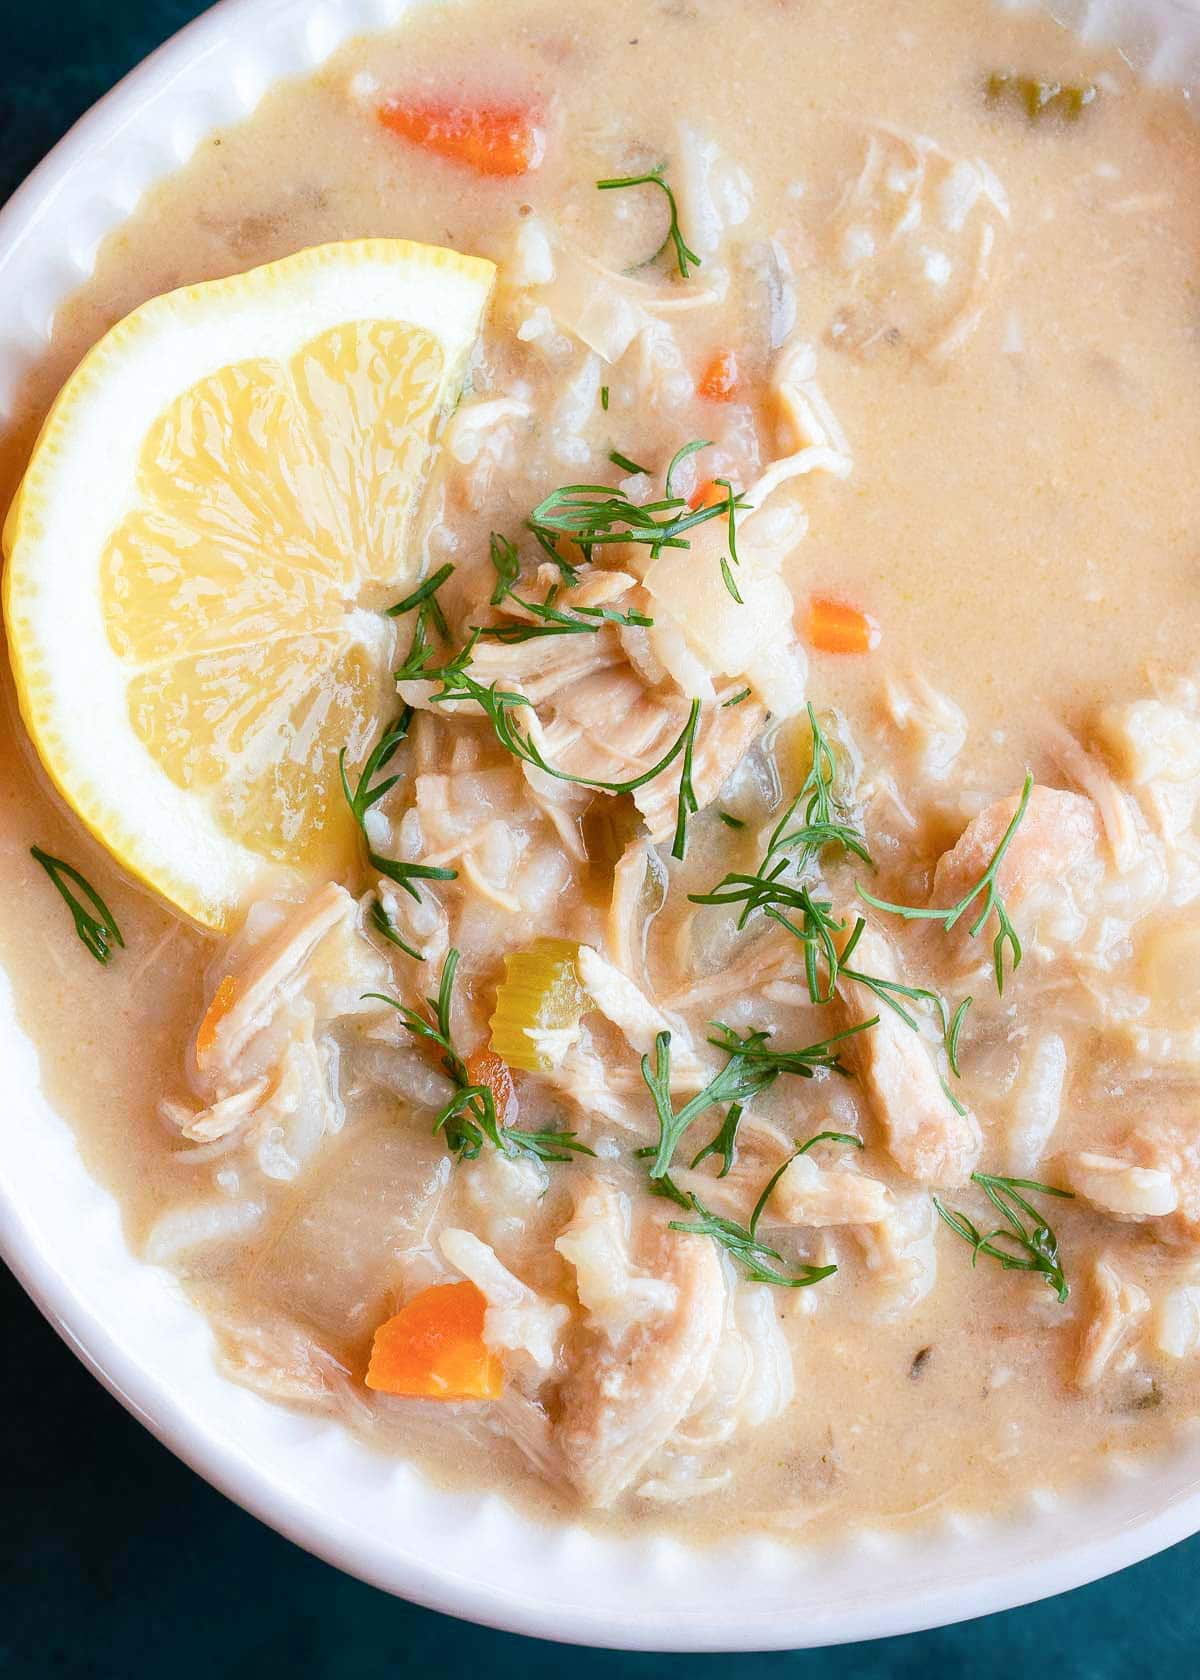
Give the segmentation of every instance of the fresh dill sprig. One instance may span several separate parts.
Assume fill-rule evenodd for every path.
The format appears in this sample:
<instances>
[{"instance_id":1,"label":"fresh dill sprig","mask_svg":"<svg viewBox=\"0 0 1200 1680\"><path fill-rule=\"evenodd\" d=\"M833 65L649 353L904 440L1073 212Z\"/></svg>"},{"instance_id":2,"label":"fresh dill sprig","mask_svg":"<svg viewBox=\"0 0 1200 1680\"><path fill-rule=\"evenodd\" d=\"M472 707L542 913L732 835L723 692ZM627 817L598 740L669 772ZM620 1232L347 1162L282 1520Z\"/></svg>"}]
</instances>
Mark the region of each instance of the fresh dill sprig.
<instances>
[{"instance_id":1,"label":"fresh dill sprig","mask_svg":"<svg viewBox=\"0 0 1200 1680\"><path fill-rule=\"evenodd\" d=\"M718 1215L705 1206L694 1193L681 1190L668 1176L660 1182L659 1193L667 1195L680 1206L699 1215L696 1221L670 1221L670 1229L711 1237L737 1260L752 1280L792 1288L814 1284L836 1272L836 1265L821 1267L805 1264L789 1275L767 1264L768 1259L783 1263L781 1252L758 1239L758 1225L776 1185L794 1160L822 1141L840 1141L862 1149L862 1140L852 1134L824 1130L798 1146L769 1177L756 1203L747 1227ZM720 1178L728 1172L732 1153L731 1141ZM713 1149L711 1145L693 1162L693 1166Z\"/></svg>"},{"instance_id":2,"label":"fresh dill sprig","mask_svg":"<svg viewBox=\"0 0 1200 1680\"><path fill-rule=\"evenodd\" d=\"M476 1159L486 1142L508 1156L526 1154L544 1161L569 1161L574 1155L595 1153L571 1132L530 1131L501 1125L496 1113L494 1094L488 1085L472 1083L467 1064L452 1040L451 1016L454 982L460 958L459 950L452 948L444 959L437 996L424 999L429 1013L424 1015L386 994L371 992L363 996L386 1004L398 1012L404 1027L412 1036L433 1043L442 1053L442 1065L456 1087L454 1094L434 1118L433 1131L444 1135L448 1150L461 1159Z\"/></svg>"},{"instance_id":3,"label":"fresh dill sprig","mask_svg":"<svg viewBox=\"0 0 1200 1680\"><path fill-rule=\"evenodd\" d=\"M775 1170L768 1179L754 1207L748 1226L749 1235L756 1236L758 1224L774 1190L792 1163L820 1142L827 1141L841 1142L862 1150L864 1146L862 1139L854 1134L826 1130L812 1136L793 1150Z\"/></svg>"},{"instance_id":4,"label":"fresh dill sprig","mask_svg":"<svg viewBox=\"0 0 1200 1680\"><path fill-rule=\"evenodd\" d=\"M560 587L556 584L551 586L542 602L530 601L518 596L512 588L506 588L505 595L539 621L533 624L518 622L476 628L481 639L495 640L504 645L513 645L557 635L599 633L605 622L628 627L652 627L654 619L633 609L623 612L613 608L584 606L565 611L555 605Z\"/></svg>"},{"instance_id":5,"label":"fresh dill sprig","mask_svg":"<svg viewBox=\"0 0 1200 1680\"><path fill-rule=\"evenodd\" d=\"M92 956L104 967L112 960L114 946L124 948L124 941L114 916L96 890L79 871L65 861L52 856L36 845L30 848L32 856L44 870L71 912L76 934Z\"/></svg>"},{"instance_id":6,"label":"fresh dill sprig","mask_svg":"<svg viewBox=\"0 0 1200 1680\"><path fill-rule=\"evenodd\" d=\"M447 562L435 572L424 579L413 592L387 610L387 616L397 617L428 602L436 609L435 622L443 636L448 636L448 630L435 599L437 590L450 578L456 568Z\"/></svg>"},{"instance_id":7,"label":"fresh dill sprig","mask_svg":"<svg viewBox=\"0 0 1200 1680\"><path fill-rule=\"evenodd\" d=\"M671 474L682 458L707 444L699 440L678 450L668 470L665 497L643 504L633 502L619 487L582 483L560 486L548 494L533 510L525 524L561 567L555 544L564 537L576 544L589 561L594 547L617 543L630 543L650 547L653 558L664 548L690 548L687 532L716 518L733 517L747 506L743 497L730 491L726 499L694 508L671 490Z\"/></svg>"},{"instance_id":8,"label":"fresh dill sprig","mask_svg":"<svg viewBox=\"0 0 1200 1680\"><path fill-rule=\"evenodd\" d=\"M672 1198L698 1215L693 1221L673 1220L668 1223L672 1230L711 1237L737 1261L749 1280L789 1288L812 1286L837 1272L837 1265L817 1266L803 1262L790 1274L767 1264L771 1260L786 1264L780 1251L758 1239L751 1230L715 1213L704 1205L694 1193L680 1191Z\"/></svg>"},{"instance_id":9,"label":"fresh dill sprig","mask_svg":"<svg viewBox=\"0 0 1200 1680\"><path fill-rule=\"evenodd\" d=\"M939 921L947 932L951 931L974 902L983 894L983 907L968 929L969 936L976 937L994 911L998 921L998 931L992 945L994 971L998 995L1002 995L1004 986L1004 963L1006 946L1011 953L1011 968L1014 973L1021 961L1023 953L1020 940L1010 920L996 884L998 869L1025 814L1034 784L1032 772L1027 772L1017 808L989 863L978 880L957 903L947 908L911 907L880 900L858 884L857 892L872 908L910 920Z\"/></svg>"},{"instance_id":10,"label":"fresh dill sprig","mask_svg":"<svg viewBox=\"0 0 1200 1680\"><path fill-rule=\"evenodd\" d=\"M774 1082L779 1070L763 1063L752 1066L740 1051L733 1050L724 1066L710 1082L676 1113L670 1090L671 1035L668 1030L656 1035L654 1067L648 1054L641 1059L642 1076L654 1102L659 1125L659 1138L649 1169L649 1177L655 1181L668 1175L675 1148L692 1122L714 1105L726 1103L739 1105Z\"/></svg>"},{"instance_id":11,"label":"fresh dill sprig","mask_svg":"<svg viewBox=\"0 0 1200 1680\"><path fill-rule=\"evenodd\" d=\"M489 540L490 561L497 575L497 581L490 598L490 605L499 606L510 595L519 580L520 568L520 559L515 545L500 533L492 531Z\"/></svg>"},{"instance_id":12,"label":"fresh dill sprig","mask_svg":"<svg viewBox=\"0 0 1200 1680\"><path fill-rule=\"evenodd\" d=\"M753 1030L743 1037L727 1024L717 1021L712 1023L720 1036L710 1036L708 1042L732 1057L741 1056L750 1074L759 1069L770 1069L775 1074L785 1073L810 1079L820 1070L828 1070L849 1078L851 1071L840 1059L835 1046L878 1025L880 1017L874 1016L864 1021L847 1027L819 1042L797 1050L779 1051L769 1047L771 1034L761 1029Z\"/></svg>"},{"instance_id":13,"label":"fresh dill sprig","mask_svg":"<svg viewBox=\"0 0 1200 1680\"><path fill-rule=\"evenodd\" d=\"M827 845L835 845L869 863L873 862L862 832L844 819L833 794L838 767L835 754L810 702L807 709L812 737L812 761L805 781L774 827L757 869L749 873L729 873L708 893L688 895L691 902L723 905L742 904L737 926L744 928L753 911L774 908L808 909L807 894L783 877L805 867ZM802 804L804 809L801 825L789 831L789 826Z\"/></svg>"},{"instance_id":14,"label":"fresh dill sprig","mask_svg":"<svg viewBox=\"0 0 1200 1680\"><path fill-rule=\"evenodd\" d=\"M649 475L649 469L633 461L629 457L614 449L609 454L608 458L610 462L621 470L631 474L642 475Z\"/></svg>"},{"instance_id":15,"label":"fresh dill sprig","mask_svg":"<svg viewBox=\"0 0 1200 1680\"><path fill-rule=\"evenodd\" d=\"M797 907L804 911L804 920L799 927L781 913L775 902L766 906L765 914L789 931L803 946L809 998L813 1004L831 1003L842 979L861 983L915 1032L920 1032L919 1022L900 1000L925 1003L932 1006L940 1022L947 1059L955 1077L962 1077L957 1055L964 1020L973 1000L969 995L951 1012L944 996L933 990L875 976L851 966L851 960L867 924L860 916L840 953L833 935L845 931L845 923L832 917L830 902L814 900L806 887L793 889L777 888L778 895L793 894ZM820 959L826 964L826 982L822 986L819 975Z\"/></svg>"},{"instance_id":16,"label":"fresh dill sprig","mask_svg":"<svg viewBox=\"0 0 1200 1680\"><path fill-rule=\"evenodd\" d=\"M701 267L701 259L687 244L680 226L678 208L674 193L665 178L666 165L665 161L649 172L629 177L604 179L596 182L597 189L603 191L624 189L645 185L655 185L666 195L669 212L669 226L667 235L663 242L647 261L653 261L669 244L673 245L680 278L689 278L689 267Z\"/></svg>"},{"instance_id":17,"label":"fresh dill sprig","mask_svg":"<svg viewBox=\"0 0 1200 1680\"><path fill-rule=\"evenodd\" d=\"M387 858L376 852L371 842L366 823L367 813L401 780L399 772L378 781L374 780L388 765L399 747L407 737L413 714L412 707L406 706L395 721L385 730L366 760L355 787L351 788L346 769L346 748L339 752L339 768L344 795L351 812L364 837L368 863L377 873L392 881L418 901L420 896L413 882L417 880L454 880L457 872L451 869Z\"/></svg>"},{"instance_id":18,"label":"fresh dill sprig","mask_svg":"<svg viewBox=\"0 0 1200 1680\"><path fill-rule=\"evenodd\" d=\"M376 897L373 901L370 913L371 922L377 932L387 941L417 961L423 961L423 956L403 939L380 899Z\"/></svg>"},{"instance_id":19,"label":"fresh dill sprig","mask_svg":"<svg viewBox=\"0 0 1200 1680\"><path fill-rule=\"evenodd\" d=\"M711 441L695 439L685 444L676 451L669 464L664 478L664 492L667 498L675 497L674 482L674 475L685 460L704 449L711 447Z\"/></svg>"},{"instance_id":20,"label":"fresh dill sprig","mask_svg":"<svg viewBox=\"0 0 1200 1680\"><path fill-rule=\"evenodd\" d=\"M677 816L671 852L673 859L682 860L686 857L686 833L688 818L699 810L692 777L695 742L700 716L701 704L699 698L694 698L691 703L688 720L684 734L683 762L677 799Z\"/></svg>"},{"instance_id":21,"label":"fresh dill sprig","mask_svg":"<svg viewBox=\"0 0 1200 1680\"><path fill-rule=\"evenodd\" d=\"M484 686L470 674L471 655L481 633L477 629L456 657L439 668L427 668L422 675L441 684L440 690L430 696L430 705L461 700L473 700L489 719L498 743L513 756L555 778L568 783L616 794L631 793L652 781L683 754L673 855L681 857L686 843L686 818L698 808L691 777L691 764L700 713L700 702L694 699L687 720L676 739L656 763L636 776L622 781L610 781L573 774L549 763L529 733L522 731L513 714L523 707L533 710L531 700L519 692L501 690L496 682Z\"/></svg>"},{"instance_id":22,"label":"fresh dill sprig","mask_svg":"<svg viewBox=\"0 0 1200 1680\"><path fill-rule=\"evenodd\" d=\"M952 1230L971 1245L973 1267L981 1253L999 1262L1003 1269L1033 1272L1043 1276L1061 1304L1068 1300L1069 1288L1060 1258L1058 1238L1041 1213L1019 1192L1026 1191L1062 1199L1074 1199L1073 1193L1034 1181L975 1172L971 1176L1006 1222L989 1233L983 1233L965 1213L947 1208L936 1195L932 1198L937 1213Z\"/></svg>"}]
</instances>

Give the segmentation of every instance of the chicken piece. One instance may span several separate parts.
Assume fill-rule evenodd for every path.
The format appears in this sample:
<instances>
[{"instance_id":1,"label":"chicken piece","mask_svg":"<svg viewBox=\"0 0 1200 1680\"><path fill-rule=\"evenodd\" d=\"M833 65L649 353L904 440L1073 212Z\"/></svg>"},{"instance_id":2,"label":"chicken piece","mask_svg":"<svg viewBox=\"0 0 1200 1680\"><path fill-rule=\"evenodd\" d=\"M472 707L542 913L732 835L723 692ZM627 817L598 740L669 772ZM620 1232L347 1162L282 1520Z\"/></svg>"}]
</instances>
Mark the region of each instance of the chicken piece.
<instances>
[{"instance_id":1,"label":"chicken piece","mask_svg":"<svg viewBox=\"0 0 1200 1680\"><path fill-rule=\"evenodd\" d=\"M1049 1032L1038 1036L1027 1056L1023 1056L1011 1103L1011 1118L1006 1129L1009 1171L1018 1176L1031 1176L1048 1147L1059 1121L1067 1071L1067 1053L1064 1039L1057 1033Z\"/></svg>"},{"instance_id":2,"label":"chicken piece","mask_svg":"<svg viewBox=\"0 0 1200 1680\"><path fill-rule=\"evenodd\" d=\"M1188 1118L1168 1118L1161 1115L1135 1129L1128 1141L1127 1148L1140 1165L1169 1175L1176 1197L1176 1206L1170 1222L1169 1233L1191 1242L1200 1240L1200 1121Z\"/></svg>"},{"instance_id":3,"label":"chicken piece","mask_svg":"<svg viewBox=\"0 0 1200 1680\"><path fill-rule=\"evenodd\" d=\"M840 978L838 987L851 1021L857 1024L878 1015L878 1024L847 1042L847 1054L855 1060L872 1108L881 1125L889 1153L904 1172L921 1183L948 1187L966 1182L978 1159L982 1136L973 1114L959 1112L946 1093L929 1043L860 983ZM877 928L866 926L854 950L855 968L878 979L898 981L902 978L891 944Z\"/></svg>"},{"instance_id":4,"label":"chicken piece","mask_svg":"<svg viewBox=\"0 0 1200 1680\"><path fill-rule=\"evenodd\" d=\"M590 946L580 945L576 963L581 983L592 1004L621 1032L632 1049L639 1055L653 1054L657 1035L665 1031L671 1034L671 1081L673 1089L699 1090L707 1081L707 1072L695 1054L687 1027L679 1019L666 1016L627 976Z\"/></svg>"},{"instance_id":5,"label":"chicken piece","mask_svg":"<svg viewBox=\"0 0 1200 1680\"><path fill-rule=\"evenodd\" d=\"M606 923L606 944L611 961L631 979L636 980L644 969L644 921L641 917L647 873L658 861L646 839L640 837L630 842L614 868L612 895Z\"/></svg>"},{"instance_id":6,"label":"chicken piece","mask_svg":"<svg viewBox=\"0 0 1200 1680\"><path fill-rule=\"evenodd\" d=\"M1174 1212L1178 1204L1178 1193L1170 1173L1164 1169L1139 1166L1121 1158L1085 1151L1064 1155L1060 1161L1060 1171L1066 1186L1088 1202L1119 1219L1135 1221L1165 1216Z\"/></svg>"},{"instance_id":7,"label":"chicken piece","mask_svg":"<svg viewBox=\"0 0 1200 1680\"><path fill-rule=\"evenodd\" d=\"M967 717L958 705L932 686L923 675L914 672L905 684L891 676L884 676L884 698L888 716L897 729L905 735L921 774L939 781L947 775L965 743L968 731Z\"/></svg>"},{"instance_id":8,"label":"chicken piece","mask_svg":"<svg viewBox=\"0 0 1200 1680\"><path fill-rule=\"evenodd\" d=\"M437 1242L447 1262L476 1286L487 1299L483 1334L486 1345L500 1354L516 1354L528 1361L539 1379L558 1371L561 1362L560 1341L571 1314L566 1304L551 1302L527 1286L500 1262L493 1249L467 1230L451 1227L442 1231Z\"/></svg>"},{"instance_id":9,"label":"chicken piece","mask_svg":"<svg viewBox=\"0 0 1200 1680\"><path fill-rule=\"evenodd\" d=\"M1200 1282L1193 1267L1183 1281L1166 1292L1155 1305L1153 1317L1153 1344L1157 1351L1177 1360L1192 1356L1200 1350Z\"/></svg>"},{"instance_id":10,"label":"chicken piece","mask_svg":"<svg viewBox=\"0 0 1200 1680\"><path fill-rule=\"evenodd\" d=\"M1157 699L1148 698L1105 709L1097 721L1096 732L1119 776L1133 786L1159 781L1178 783L1200 779L1200 723L1179 707Z\"/></svg>"},{"instance_id":11,"label":"chicken piece","mask_svg":"<svg viewBox=\"0 0 1200 1680\"><path fill-rule=\"evenodd\" d=\"M577 1295L587 1314L587 1327L614 1342L633 1324L657 1320L669 1314L676 1304L676 1286L665 1279L635 1273L630 1251L632 1219L630 1197L599 1178L591 1178L577 1194L573 1218L556 1241L555 1248L575 1270Z\"/></svg>"},{"instance_id":12,"label":"chicken piece","mask_svg":"<svg viewBox=\"0 0 1200 1680\"><path fill-rule=\"evenodd\" d=\"M229 1081L253 1038L265 1030L298 993L309 985L316 950L331 932L354 927L355 900L342 888L332 882L316 892L277 932L255 949L240 972L226 978L197 1035L194 1063L202 1080L216 1085ZM385 972L381 962L377 962L380 980Z\"/></svg>"},{"instance_id":13,"label":"chicken piece","mask_svg":"<svg viewBox=\"0 0 1200 1680\"><path fill-rule=\"evenodd\" d=\"M997 889L1010 909L1036 887L1049 883L1078 884L1081 888L1097 884L1103 872L1101 857L1101 824L1093 801L1081 795L1035 785L1021 822L997 870ZM988 867L1018 807L1019 797L1013 796L991 804L969 823L954 846L937 861L930 905L948 908L963 898Z\"/></svg>"},{"instance_id":14,"label":"chicken piece","mask_svg":"<svg viewBox=\"0 0 1200 1680\"><path fill-rule=\"evenodd\" d=\"M885 1184L850 1167L824 1167L809 1153L792 1160L776 1185L766 1212L766 1224L781 1220L790 1225L820 1228L850 1225L873 1225L889 1218L894 1208L894 1196Z\"/></svg>"},{"instance_id":15,"label":"chicken piece","mask_svg":"<svg viewBox=\"0 0 1200 1680\"><path fill-rule=\"evenodd\" d=\"M937 1274L936 1237L939 1223L931 1196L923 1192L893 1192L893 1205L885 1219L876 1223L857 1227L854 1232L862 1248L867 1270L875 1276L881 1291L879 1317L886 1321L902 1316L927 1296L935 1283Z\"/></svg>"},{"instance_id":16,"label":"chicken piece","mask_svg":"<svg viewBox=\"0 0 1200 1680\"><path fill-rule=\"evenodd\" d=\"M1092 1389L1101 1379L1117 1354L1136 1331L1149 1309L1149 1297L1140 1287L1122 1278L1110 1256L1102 1256L1094 1260L1090 1277L1091 1311L1083 1329L1075 1371L1075 1384L1082 1389Z\"/></svg>"},{"instance_id":17,"label":"chicken piece","mask_svg":"<svg viewBox=\"0 0 1200 1680\"><path fill-rule=\"evenodd\" d=\"M589 1244L579 1278L604 1329L589 1331L576 1348L572 1369L560 1389L561 1410L557 1434L568 1476L589 1505L608 1508L671 1439L706 1383L719 1342L725 1313L726 1284L717 1248L708 1238L670 1230L668 1210L649 1207L639 1211L639 1226L630 1265L616 1243L600 1256ZM599 1217L612 1236L612 1210L601 1196L592 1215L585 1199L572 1222L576 1250L591 1217ZM644 1286L648 1281L666 1286L655 1302L648 1302Z\"/></svg>"},{"instance_id":18,"label":"chicken piece","mask_svg":"<svg viewBox=\"0 0 1200 1680\"><path fill-rule=\"evenodd\" d=\"M765 722L766 710L753 699L748 699L735 707L718 706L701 717L694 749L691 778L699 808L704 809L715 800L726 780L741 761ZM682 763L679 759L666 772L635 792L634 799L646 823L652 841L659 844L673 834L678 814L678 800ZM686 719L686 709L680 718L680 728Z\"/></svg>"}]
</instances>

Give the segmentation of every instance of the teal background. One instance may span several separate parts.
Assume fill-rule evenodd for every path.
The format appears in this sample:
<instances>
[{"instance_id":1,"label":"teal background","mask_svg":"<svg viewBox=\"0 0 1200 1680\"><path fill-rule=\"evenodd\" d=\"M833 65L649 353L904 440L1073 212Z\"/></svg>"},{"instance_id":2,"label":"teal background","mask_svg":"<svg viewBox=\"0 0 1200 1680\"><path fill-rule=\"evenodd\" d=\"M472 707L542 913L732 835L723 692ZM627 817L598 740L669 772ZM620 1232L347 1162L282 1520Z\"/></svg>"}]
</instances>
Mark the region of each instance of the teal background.
<instances>
[{"instance_id":1,"label":"teal background","mask_svg":"<svg viewBox=\"0 0 1200 1680\"><path fill-rule=\"evenodd\" d=\"M237 1680L352 1680L398 1670L433 1680L483 1672L491 1680L549 1680L565 1666L582 1680L677 1680L720 1673L724 1680L870 1680L951 1675L987 1680L1049 1675L1054 1680L1140 1680L1141 1676L1200 1675L1195 1581L1200 1538L1111 1579L1040 1605L947 1630L824 1652L700 1658L577 1652L467 1626L388 1598L306 1555L225 1500L169 1455L95 1384L0 1267L0 1672L6 1680L132 1680L132 1676ZM4 199L78 115L159 42L204 8L190 0L0 0L0 200Z\"/></svg>"}]
</instances>

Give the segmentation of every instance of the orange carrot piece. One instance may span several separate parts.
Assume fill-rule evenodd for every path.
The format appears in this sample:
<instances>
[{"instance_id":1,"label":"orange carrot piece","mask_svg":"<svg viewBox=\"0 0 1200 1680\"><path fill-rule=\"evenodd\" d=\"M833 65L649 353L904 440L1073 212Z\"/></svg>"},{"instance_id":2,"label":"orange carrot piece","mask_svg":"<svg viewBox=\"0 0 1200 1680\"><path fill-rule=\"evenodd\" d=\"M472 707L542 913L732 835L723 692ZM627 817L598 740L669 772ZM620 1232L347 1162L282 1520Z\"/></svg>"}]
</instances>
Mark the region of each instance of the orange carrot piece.
<instances>
[{"instance_id":1,"label":"orange carrot piece","mask_svg":"<svg viewBox=\"0 0 1200 1680\"><path fill-rule=\"evenodd\" d=\"M379 107L378 118L386 128L414 144L486 176L509 177L524 175L539 166L545 150L545 133L534 112L524 106L512 104L467 104L448 99L406 99L396 96Z\"/></svg>"},{"instance_id":2,"label":"orange carrot piece","mask_svg":"<svg viewBox=\"0 0 1200 1680\"><path fill-rule=\"evenodd\" d=\"M736 395L739 382L739 369L736 355L731 351L723 351L715 355L706 368L697 386L698 396L710 401L729 401Z\"/></svg>"},{"instance_id":3,"label":"orange carrot piece","mask_svg":"<svg viewBox=\"0 0 1200 1680\"><path fill-rule=\"evenodd\" d=\"M806 623L806 638L812 647L820 652L840 654L862 654L875 650L882 635L878 623L869 615L844 603L824 598L813 598L809 604Z\"/></svg>"},{"instance_id":4,"label":"orange carrot piece","mask_svg":"<svg viewBox=\"0 0 1200 1680\"><path fill-rule=\"evenodd\" d=\"M496 1399L503 1390L503 1370L500 1362L488 1349L482 1337L487 1300L473 1282L465 1281L429 1287L417 1294L376 1330L365 1382L374 1391L409 1397L445 1400Z\"/></svg>"},{"instance_id":5,"label":"orange carrot piece","mask_svg":"<svg viewBox=\"0 0 1200 1680\"><path fill-rule=\"evenodd\" d=\"M233 1006L239 990L235 977L227 974L220 982L197 1031L195 1050L197 1058L203 1060L214 1046L220 1022Z\"/></svg>"},{"instance_id":6,"label":"orange carrot piece","mask_svg":"<svg viewBox=\"0 0 1200 1680\"><path fill-rule=\"evenodd\" d=\"M688 505L694 510L719 504L727 500L728 492L725 487L710 479L700 482L688 500Z\"/></svg>"},{"instance_id":7,"label":"orange carrot piece","mask_svg":"<svg viewBox=\"0 0 1200 1680\"><path fill-rule=\"evenodd\" d=\"M472 1084L486 1087L492 1091L497 1119L501 1125L511 1126L516 1124L519 1110L515 1085L512 1073L503 1059L488 1047L480 1047L469 1056L466 1063L468 1078Z\"/></svg>"}]
</instances>

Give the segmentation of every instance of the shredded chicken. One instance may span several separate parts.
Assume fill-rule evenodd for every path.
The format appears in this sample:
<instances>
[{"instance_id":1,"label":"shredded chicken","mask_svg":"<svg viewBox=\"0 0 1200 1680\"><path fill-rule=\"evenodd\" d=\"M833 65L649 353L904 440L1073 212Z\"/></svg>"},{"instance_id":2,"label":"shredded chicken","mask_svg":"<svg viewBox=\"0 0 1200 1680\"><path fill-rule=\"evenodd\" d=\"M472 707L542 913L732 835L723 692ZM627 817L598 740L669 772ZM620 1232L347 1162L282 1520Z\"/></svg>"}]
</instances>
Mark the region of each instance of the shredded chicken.
<instances>
[{"instance_id":1,"label":"shredded chicken","mask_svg":"<svg viewBox=\"0 0 1200 1680\"><path fill-rule=\"evenodd\" d=\"M559 1343L571 1312L565 1304L548 1301L522 1282L499 1261L493 1249L467 1230L450 1226L439 1233L439 1246L447 1262L477 1286L489 1302L484 1318L484 1341L498 1353L523 1356L531 1363L539 1377L555 1372L561 1362Z\"/></svg>"},{"instance_id":2,"label":"shredded chicken","mask_svg":"<svg viewBox=\"0 0 1200 1680\"><path fill-rule=\"evenodd\" d=\"M844 979L839 986L851 1022L861 1022L878 1016L878 1025L848 1041L847 1052L857 1064L872 1108L882 1128L889 1153L905 1173L923 1184L949 1186L965 1182L977 1162L981 1143L979 1126L970 1112L960 1112L947 1094L931 1045L887 1007L881 1007L877 995L859 982ZM855 949L854 960L859 971L884 980L901 980L898 962L889 941L878 929L867 926Z\"/></svg>"},{"instance_id":3,"label":"shredded chicken","mask_svg":"<svg viewBox=\"0 0 1200 1680\"><path fill-rule=\"evenodd\" d=\"M607 1275L601 1284L584 1265L584 1285L601 1304L603 1330L588 1332L577 1346L571 1371L561 1389L561 1413L557 1434L569 1478L590 1505L610 1506L671 1438L701 1391L715 1358L724 1316L725 1283L716 1247L709 1239L670 1230L666 1212L650 1207L641 1213L632 1271L618 1248L607 1251L599 1265ZM622 1313L615 1303L637 1278L666 1284L673 1293L671 1306L663 1299L652 1312L635 1290L630 1297L631 1309ZM584 1237L589 1218L598 1217L611 1229L611 1214L602 1206L594 1216L579 1208L574 1223L576 1238Z\"/></svg>"},{"instance_id":4,"label":"shredded chicken","mask_svg":"<svg viewBox=\"0 0 1200 1680\"><path fill-rule=\"evenodd\" d=\"M777 1183L767 1210L768 1223L776 1217L791 1225L818 1227L876 1224L890 1217L894 1204L892 1192L880 1181L849 1167L829 1167L819 1164L810 1153L793 1159Z\"/></svg>"},{"instance_id":5,"label":"shredded chicken","mask_svg":"<svg viewBox=\"0 0 1200 1680\"><path fill-rule=\"evenodd\" d=\"M1091 1310L1083 1329L1075 1371L1075 1384L1082 1389L1090 1389L1100 1381L1118 1354L1138 1329L1150 1306L1149 1296L1139 1286L1122 1277L1111 1257L1101 1256L1093 1262L1090 1278Z\"/></svg>"},{"instance_id":6,"label":"shredded chicken","mask_svg":"<svg viewBox=\"0 0 1200 1680\"><path fill-rule=\"evenodd\" d=\"M1142 1220L1172 1214L1178 1205L1178 1193L1170 1173L1160 1168L1141 1167L1121 1158L1080 1150L1060 1158L1060 1170L1067 1187L1093 1205L1121 1220Z\"/></svg>"}]
</instances>

